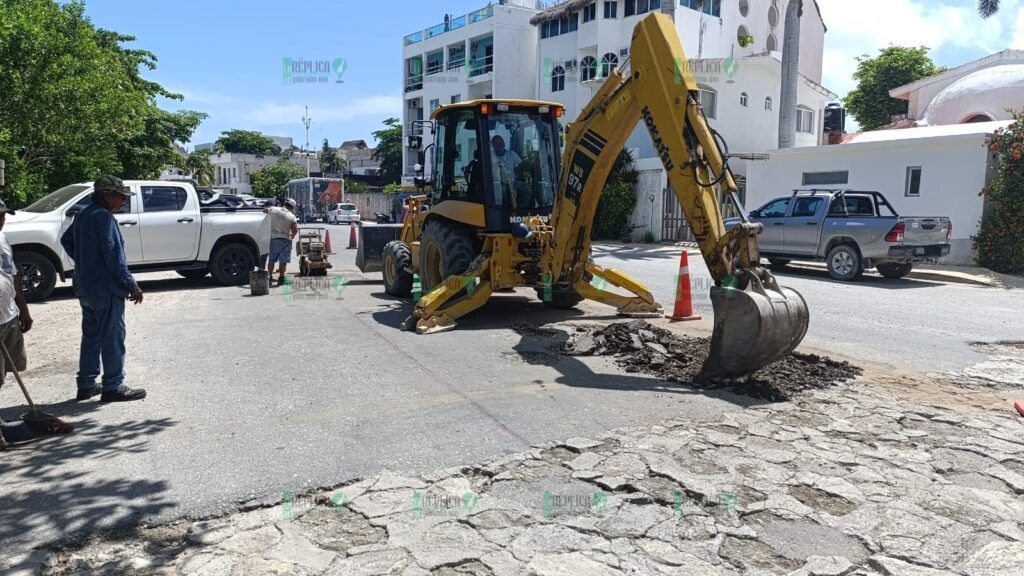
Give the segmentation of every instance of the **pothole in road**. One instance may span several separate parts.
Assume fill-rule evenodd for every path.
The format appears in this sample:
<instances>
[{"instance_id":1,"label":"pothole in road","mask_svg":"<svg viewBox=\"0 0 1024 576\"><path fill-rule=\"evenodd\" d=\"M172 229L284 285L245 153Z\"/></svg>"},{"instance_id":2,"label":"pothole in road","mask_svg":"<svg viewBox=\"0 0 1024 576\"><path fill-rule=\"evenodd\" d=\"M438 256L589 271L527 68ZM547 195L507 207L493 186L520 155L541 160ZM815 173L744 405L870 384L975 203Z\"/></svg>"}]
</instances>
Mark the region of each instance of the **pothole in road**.
<instances>
[{"instance_id":1,"label":"pothole in road","mask_svg":"<svg viewBox=\"0 0 1024 576\"><path fill-rule=\"evenodd\" d=\"M834 516L843 516L853 511L857 508L855 504L846 499L839 496L833 495L817 489L804 486L791 487L788 491L788 493L803 504L820 512L824 512Z\"/></svg>"},{"instance_id":2,"label":"pothole in road","mask_svg":"<svg viewBox=\"0 0 1024 576\"><path fill-rule=\"evenodd\" d=\"M339 510L333 508L319 507L308 512L296 521L301 530L307 533L310 539L322 549L346 553L354 547L384 543L387 539L386 531L380 527L373 526L366 517L352 511L347 507L343 507Z\"/></svg>"},{"instance_id":3,"label":"pothole in road","mask_svg":"<svg viewBox=\"0 0 1024 576\"><path fill-rule=\"evenodd\" d=\"M641 320L611 324L600 328L579 327L562 349L568 356L614 356L618 364L628 372L640 372L701 389L731 389L736 393L770 401L784 401L803 391L824 388L854 379L862 373L861 369L850 364L819 356L794 353L763 368L747 378L702 378L700 372L710 350L710 339L680 336Z\"/></svg>"}]
</instances>

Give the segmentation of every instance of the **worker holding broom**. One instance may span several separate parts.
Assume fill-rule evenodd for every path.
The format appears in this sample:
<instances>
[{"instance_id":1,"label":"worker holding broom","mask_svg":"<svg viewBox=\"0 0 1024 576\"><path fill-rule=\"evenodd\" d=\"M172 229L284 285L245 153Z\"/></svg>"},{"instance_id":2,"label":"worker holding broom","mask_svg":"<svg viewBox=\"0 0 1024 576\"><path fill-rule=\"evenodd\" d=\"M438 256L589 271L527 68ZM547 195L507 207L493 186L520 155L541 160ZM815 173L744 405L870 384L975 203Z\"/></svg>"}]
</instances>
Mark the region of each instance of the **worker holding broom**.
<instances>
[{"instance_id":1,"label":"worker holding broom","mask_svg":"<svg viewBox=\"0 0 1024 576\"><path fill-rule=\"evenodd\" d=\"M22 290L20 279L17 273L10 244L2 230L6 221L6 215L15 213L0 199L0 353L0 388L4 384L7 371L26 370L27 358L24 342L23 334L32 328L33 321ZM40 433L62 433L70 431L71 426L55 418L27 418L23 424L9 425L0 420L0 449L4 448L7 441L14 442L28 440Z\"/></svg>"}]
</instances>

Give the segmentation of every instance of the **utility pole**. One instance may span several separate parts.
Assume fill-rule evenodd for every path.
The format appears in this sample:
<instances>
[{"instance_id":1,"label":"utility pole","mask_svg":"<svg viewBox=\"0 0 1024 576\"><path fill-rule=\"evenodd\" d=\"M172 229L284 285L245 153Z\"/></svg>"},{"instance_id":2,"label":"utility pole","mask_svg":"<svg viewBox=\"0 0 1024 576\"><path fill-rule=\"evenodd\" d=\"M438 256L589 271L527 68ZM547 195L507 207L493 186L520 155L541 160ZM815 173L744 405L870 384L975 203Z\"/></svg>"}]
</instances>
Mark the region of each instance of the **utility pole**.
<instances>
[{"instance_id":1,"label":"utility pole","mask_svg":"<svg viewBox=\"0 0 1024 576\"><path fill-rule=\"evenodd\" d=\"M309 130L311 123L311 119L308 114L308 104L305 108L305 112L304 116L302 120L304 124L306 132L305 145L304 151L306 158L307 178L311 177L310 176L309 151Z\"/></svg>"}]
</instances>

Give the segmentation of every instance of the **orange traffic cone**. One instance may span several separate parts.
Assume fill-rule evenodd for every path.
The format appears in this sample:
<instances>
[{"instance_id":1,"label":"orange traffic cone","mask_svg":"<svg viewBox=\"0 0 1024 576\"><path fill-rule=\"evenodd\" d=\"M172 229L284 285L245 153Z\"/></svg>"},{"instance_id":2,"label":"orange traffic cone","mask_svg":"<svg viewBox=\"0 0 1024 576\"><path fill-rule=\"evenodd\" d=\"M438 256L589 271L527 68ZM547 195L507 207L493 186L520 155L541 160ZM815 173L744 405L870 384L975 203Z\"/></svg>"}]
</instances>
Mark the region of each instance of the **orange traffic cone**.
<instances>
[{"instance_id":1,"label":"orange traffic cone","mask_svg":"<svg viewBox=\"0 0 1024 576\"><path fill-rule=\"evenodd\" d=\"M325 229L325 238L324 245L326 253L333 254L332 244L330 237L330 231Z\"/></svg>"},{"instance_id":2,"label":"orange traffic cone","mask_svg":"<svg viewBox=\"0 0 1024 576\"><path fill-rule=\"evenodd\" d=\"M700 316L695 314L693 310L692 297L688 263L688 257L686 249L681 252L681 257L676 297L673 314L667 317L673 321L686 321L701 320Z\"/></svg>"},{"instance_id":3,"label":"orange traffic cone","mask_svg":"<svg viewBox=\"0 0 1024 576\"><path fill-rule=\"evenodd\" d=\"M350 237L348 249L357 249L357 237L355 224L350 224Z\"/></svg>"},{"instance_id":4,"label":"orange traffic cone","mask_svg":"<svg viewBox=\"0 0 1024 576\"><path fill-rule=\"evenodd\" d=\"M1024 416L1024 401L1019 401L1015 402L1015 408L1021 416Z\"/></svg>"}]
</instances>

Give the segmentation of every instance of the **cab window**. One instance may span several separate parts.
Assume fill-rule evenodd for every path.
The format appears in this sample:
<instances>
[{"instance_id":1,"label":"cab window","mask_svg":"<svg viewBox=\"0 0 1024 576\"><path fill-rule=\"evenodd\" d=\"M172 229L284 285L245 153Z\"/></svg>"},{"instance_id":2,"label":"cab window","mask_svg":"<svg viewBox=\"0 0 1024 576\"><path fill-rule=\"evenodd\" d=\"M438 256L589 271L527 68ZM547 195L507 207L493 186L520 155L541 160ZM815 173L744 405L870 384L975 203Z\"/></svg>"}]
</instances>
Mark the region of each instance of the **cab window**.
<instances>
[{"instance_id":1,"label":"cab window","mask_svg":"<svg viewBox=\"0 0 1024 576\"><path fill-rule=\"evenodd\" d=\"M790 198L786 198L776 200L768 204L761 209L758 214L758 217L763 218L780 218L786 216L791 200Z\"/></svg>"},{"instance_id":2,"label":"cab window","mask_svg":"<svg viewBox=\"0 0 1024 576\"><path fill-rule=\"evenodd\" d=\"M187 195L184 189L177 187L147 186L142 186L141 191L143 209L145 213L156 212L179 211L184 208L187 199Z\"/></svg>"},{"instance_id":3,"label":"cab window","mask_svg":"<svg viewBox=\"0 0 1024 576\"><path fill-rule=\"evenodd\" d=\"M824 201L823 198L817 197L811 197L807 198L797 198L794 207L792 215L794 217L812 217L816 215Z\"/></svg>"}]
</instances>

